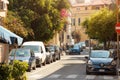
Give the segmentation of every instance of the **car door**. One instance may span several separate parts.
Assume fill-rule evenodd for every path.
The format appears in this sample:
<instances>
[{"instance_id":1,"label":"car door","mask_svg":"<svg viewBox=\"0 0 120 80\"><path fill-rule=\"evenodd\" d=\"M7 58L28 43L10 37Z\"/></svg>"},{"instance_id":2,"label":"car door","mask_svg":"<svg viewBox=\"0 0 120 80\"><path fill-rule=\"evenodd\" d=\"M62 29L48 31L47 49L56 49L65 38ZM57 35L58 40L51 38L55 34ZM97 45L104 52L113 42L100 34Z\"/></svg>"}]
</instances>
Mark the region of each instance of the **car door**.
<instances>
[{"instance_id":1,"label":"car door","mask_svg":"<svg viewBox=\"0 0 120 80\"><path fill-rule=\"evenodd\" d=\"M34 66L36 65L36 60L35 55L33 51L30 51L31 56L30 61L31 59L31 65Z\"/></svg>"},{"instance_id":2,"label":"car door","mask_svg":"<svg viewBox=\"0 0 120 80\"><path fill-rule=\"evenodd\" d=\"M44 48L46 47L41 46L41 53L42 57L41 55L42 59L42 63L44 63L46 59L46 52Z\"/></svg>"}]
</instances>

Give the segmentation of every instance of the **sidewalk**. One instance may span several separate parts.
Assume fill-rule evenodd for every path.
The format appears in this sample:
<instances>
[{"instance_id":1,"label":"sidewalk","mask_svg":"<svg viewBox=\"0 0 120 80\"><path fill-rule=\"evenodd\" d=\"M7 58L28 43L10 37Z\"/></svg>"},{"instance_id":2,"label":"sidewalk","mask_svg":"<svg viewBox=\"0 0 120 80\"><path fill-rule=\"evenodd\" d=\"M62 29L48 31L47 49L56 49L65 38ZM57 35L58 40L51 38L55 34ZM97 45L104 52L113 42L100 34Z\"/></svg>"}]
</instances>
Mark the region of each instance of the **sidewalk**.
<instances>
[{"instance_id":1,"label":"sidewalk","mask_svg":"<svg viewBox=\"0 0 120 80\"><path fill-rule=\"evenodd\" d=\"M62 56L65 56L66 54L66 52L64 51L62 51Z\"/></svg>"}]
</instances>

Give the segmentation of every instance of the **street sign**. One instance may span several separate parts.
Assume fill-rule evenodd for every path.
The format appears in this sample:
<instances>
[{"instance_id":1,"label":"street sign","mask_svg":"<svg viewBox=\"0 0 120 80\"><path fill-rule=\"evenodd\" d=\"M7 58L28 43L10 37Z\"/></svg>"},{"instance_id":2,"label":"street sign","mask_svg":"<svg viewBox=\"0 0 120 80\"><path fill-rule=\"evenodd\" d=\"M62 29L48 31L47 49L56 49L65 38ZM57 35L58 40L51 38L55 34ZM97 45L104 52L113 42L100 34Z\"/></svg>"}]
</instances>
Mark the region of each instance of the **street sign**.
<instances>
[{"instance_id":1,"label":"street sign","mask_svg":"<svg viewBox=\"0 0 120 80\"><path fill-rule=\"evenodd\" d=\"M116 32L119 34L120 34L120 23L117 23L115 27Z\"/></svg>"}]
</instances>

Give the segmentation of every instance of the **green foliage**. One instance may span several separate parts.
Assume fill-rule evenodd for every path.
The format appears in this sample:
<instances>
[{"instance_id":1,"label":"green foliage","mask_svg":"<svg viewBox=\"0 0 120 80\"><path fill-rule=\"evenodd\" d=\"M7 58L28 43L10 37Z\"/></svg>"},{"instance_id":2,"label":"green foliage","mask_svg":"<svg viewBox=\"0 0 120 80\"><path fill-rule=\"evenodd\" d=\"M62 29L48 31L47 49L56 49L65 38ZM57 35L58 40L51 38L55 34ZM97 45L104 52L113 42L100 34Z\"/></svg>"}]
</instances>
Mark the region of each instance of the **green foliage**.
<instances>
[{"instance_id":1,"label":"green foliage","mask_svg":"<svg viewBox=\"0 0 120 80\"><path fill-rule=\"evenodd\" d=\"M5 27L11 31L23 37L26 37L28 35L28 31L27 30L24 26L25 26L23 22L20 18L18 14L14 12L10 11L8 11L8 15L5 21L4 20L5 26Z\"/></svg>"},{"instance_id":2,"label":"green foliage","mask_svg":"<svg viewBox=\"0 0 120 80\"><path fill-rule=\"evenodd\" d=\"M28 64L26 62L22 62L15 60L14 63L13 67L12 76L15 80L27 80L26 75L25 77L25 73L28 68Z\"/></svg>"},{"instance_id":3,"label":"green foliage","mask_svg":"<svg viewBox=\"0 0 120 80\"><path fill-rule=\"evenodd\" d=\"M116 25L116 13L113 11L108 10L110 9L105 8L101 10L94 14L88 19L86 19L83 23L84 27L85 25L86 31L86 32L91 39L96 39L100 42L103 42L104 44L104 46L105 50L108 46L107 47L107 42L114 41L116 40L115 23Z\"/></svg>"},{"instance_id":4,"label":"green foliage","mask_svg":"<svg viewBox=\"0 0 120 80\"><path fill-rule=\"evenodd\" d=\"M25 74L26 74L26 70L28 69L28 64L26 62L22 62L18 61L15 60L13 64L15 65L13 65L1 64L0 67L0 80L4 80L2 79L7 80L27 80L27 78Z\"/></svg>"},{"instance_id":5,"label":"green foliage","mask_svg":"<svg viewBox=\"0 0 120 80\"><path fill-rule=\"evenodd\" d=\"M24 36L25 41L26 40L38 40L47 41L51 39L54 35L56 31L60 31L63 27L65 20L66 19L61 19L60 12L62 8L67 9L69 8L69 4L68 0L21 0L23 1L17 0L9 0L10 5L9 3L8 8L8 9L15 14L19 15L15 17L20 20L21 20L20 23L23 28L24 26L25 31L23 31L23 33L16 33L21 35ZM11 30L15 27L19 27L16 25L12 25ZM9 18L8 16L8 21L10 18L10 16ZM7 23L8 22L9 24L9 21L5 22ZM12 19L14 19L14 17L11 18ZM17 32L17 30L15 31ZM12 21L11 22L12 24Z\"/></svg>"},{"instance_id":6,"label":"green foliage","mask_svg":"<svg viewBox=\"0 0 120 80\"><path fill-rule=\"evenodd\" d=\"M87 26L86 29L86 31L89 37L93 39L97 39L101 42L105 42L111 40L112 40L115 35L115 29L116 19L115 14L111 11L109 11L109 10L105 8L106 9L103 9L96 13L87 20L82 23L84 24L82 25Z\"/></svg>"},{"instance_id":7,"label":"green foliage","mask_svg":"<svg viewBox=\"0 0 120 80\"><path fill-rule=\"evenodd\" d=\"M1 64L0 67L0 80L4 80L2 79L7 80L11 80L12 78L12 74L11 76L12 72L12 66L10 65L5 64Z\"/></svg>"}]
</instances>

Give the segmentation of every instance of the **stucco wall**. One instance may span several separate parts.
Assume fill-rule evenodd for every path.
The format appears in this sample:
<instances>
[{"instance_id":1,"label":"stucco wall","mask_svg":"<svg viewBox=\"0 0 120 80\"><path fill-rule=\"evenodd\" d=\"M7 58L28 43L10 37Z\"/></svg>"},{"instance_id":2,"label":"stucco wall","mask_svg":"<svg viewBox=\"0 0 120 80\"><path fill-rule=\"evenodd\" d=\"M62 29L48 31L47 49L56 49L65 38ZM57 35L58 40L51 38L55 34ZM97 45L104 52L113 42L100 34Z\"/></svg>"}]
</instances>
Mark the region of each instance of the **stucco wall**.
<instances>
[{"instance_id":1,"label":"stucco wall","mask_svg":"<svg viewBox=\"0 0 120 80\"><path fill-rule=\"evenodd\" d=\"M8 62L9 49L9 45L7 44L0 43L0 63L7 62Z\"/></svg>"}]
</instances>

